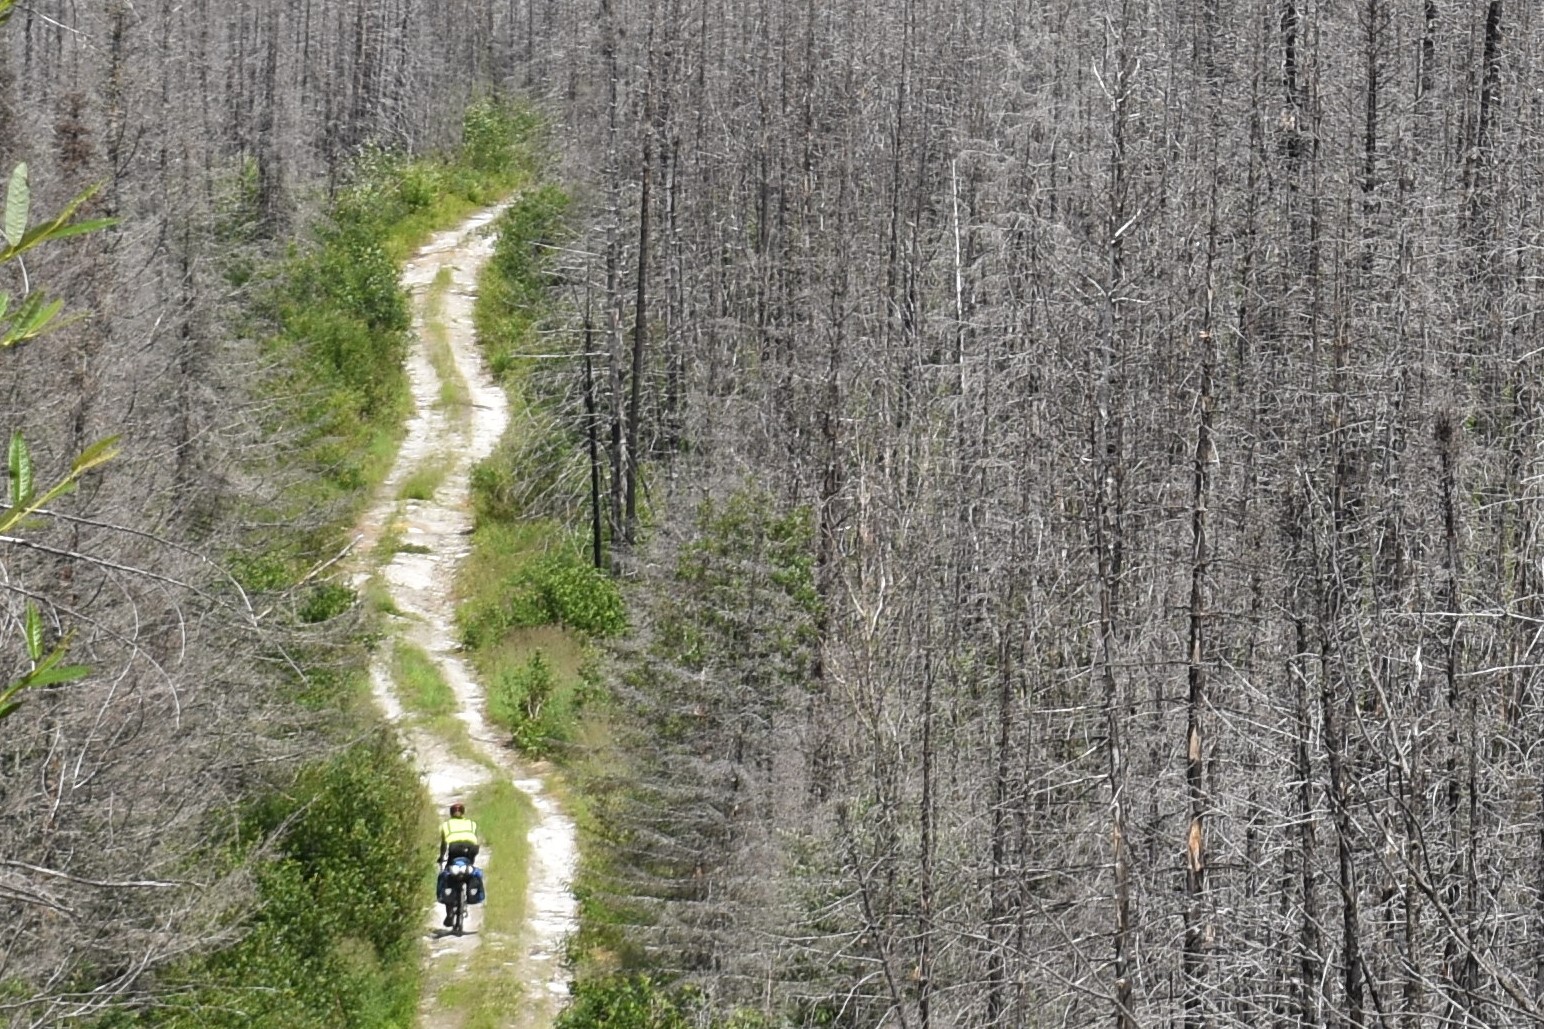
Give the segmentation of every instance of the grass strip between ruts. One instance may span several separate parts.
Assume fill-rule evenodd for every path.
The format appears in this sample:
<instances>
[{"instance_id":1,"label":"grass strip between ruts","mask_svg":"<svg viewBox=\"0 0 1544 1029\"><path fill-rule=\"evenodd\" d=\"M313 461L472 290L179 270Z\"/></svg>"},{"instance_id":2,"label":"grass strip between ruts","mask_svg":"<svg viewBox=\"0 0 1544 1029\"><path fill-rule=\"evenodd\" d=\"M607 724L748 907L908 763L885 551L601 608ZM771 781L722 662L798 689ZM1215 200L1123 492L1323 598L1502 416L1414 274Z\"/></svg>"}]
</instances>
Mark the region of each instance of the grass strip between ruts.
<instances>
[{"instance_id":1,"label":"grass strip between ruts","mask_svg":"<svg viewBox=\"0 0 1544 1029\"><path fill-rule=\"evenodd\" d=\"M424 336L427 346L429 360L440 382L436 406L449 412L458 423L464 422L471 408L470 389L456 362L445 317L445 298L453 284L454 273L448 265L440 268L427 291L424 308Z\"/></svg>"},{"instance_id":2,"label":"grass strip between ruts","mask_svg":"<svg viewBox=\"0 0 1544 1029\"><path fill-rule=\"evenodd\" d=\"M427 652L415 644L400 639L395 642L392 657L392 674L399 698L404 708L416 714L431 716L449 714L455 710L456 699L439 668Z\"/></svg>"},{"instance_id":3,"label":"grass strip between ruts","mask_svg":"<svg viewBox=\"0 0 1544 1029\"><path fill-rule=\"evenodd\" d=\"M528 797L509 781L499 781L476 790L467 801L468 816L477 821L489 858L478 863L486 868L487 898L473 927L481 938L465 969L439 991L441 1008L461 1015L461 1029L491 1029L508 1024L514 1009L526 999L520 975L512 974L526 955L525 925L530 849L527 836L536 816Z\"/></svg>"}]
</instances>

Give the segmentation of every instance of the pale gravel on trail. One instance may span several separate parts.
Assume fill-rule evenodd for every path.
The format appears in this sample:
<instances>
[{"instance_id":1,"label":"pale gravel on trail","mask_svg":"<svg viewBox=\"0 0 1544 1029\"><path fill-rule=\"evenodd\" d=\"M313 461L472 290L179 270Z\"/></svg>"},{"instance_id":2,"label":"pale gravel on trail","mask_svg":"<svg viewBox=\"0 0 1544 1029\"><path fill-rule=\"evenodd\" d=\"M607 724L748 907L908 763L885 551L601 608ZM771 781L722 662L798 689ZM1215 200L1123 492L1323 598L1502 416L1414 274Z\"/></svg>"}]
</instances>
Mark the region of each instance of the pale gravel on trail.
<instances>
[{"instance_id":1,"label":"pale gravel on trail","mask_svg":"<svg viewBox=\"0 0 1544 1029\"><path fill-rule=\"evenodd\" d=\"M563 939L575 929L576 905L569 888L576 860L575 830L536 769L521 762L483 718L484 691L458 653L451 589L459 562L469 555L469 482L471 467L493 450L508 421L506 397L488 375L476 347L471 314L478 271L492 253L491 227L502 208L483 211L451 231L435 235L406 265L401 280L413 297L415 341L406 364L415 408L393 468L358 529L356 585L362 586L377 563L368 559L388 529L414 552L399 552L377 570L400 616L393 619L395 636L419 646L437 663L456 698L456 715L466 728L474 761L458 755L450 743L406 721L391 681L389 645L381 648L372 668L373 690L383 710L399 727L438 810L500 776L529 796L538 818L528 834L531 854L524 934L518 940L483 938L480 908L473 908L466 935L457 938L441 928L441 908L426 897L425 935L430 941L431 968L419 1024L439 1028L455 1022L454 1014L439 1011L433 992L436 980L452 979L466 968L475 949L487 945L508 952L507 965L522 979L525 1011L507 1013L507 1026L548 1026L568 991L561 959ZM438 321L444 326L457 368L468 385L472 404L469 416L458 418L436 405L440 382L429 360L424 324L428 289L442 268L452 270ZM430 501L398 501L398 494L412 472L433 462L442 462L447 473ZM487 867L490 891L499 889L499 868L485 842L478 864Z\"/></svg>"}]
</instances>

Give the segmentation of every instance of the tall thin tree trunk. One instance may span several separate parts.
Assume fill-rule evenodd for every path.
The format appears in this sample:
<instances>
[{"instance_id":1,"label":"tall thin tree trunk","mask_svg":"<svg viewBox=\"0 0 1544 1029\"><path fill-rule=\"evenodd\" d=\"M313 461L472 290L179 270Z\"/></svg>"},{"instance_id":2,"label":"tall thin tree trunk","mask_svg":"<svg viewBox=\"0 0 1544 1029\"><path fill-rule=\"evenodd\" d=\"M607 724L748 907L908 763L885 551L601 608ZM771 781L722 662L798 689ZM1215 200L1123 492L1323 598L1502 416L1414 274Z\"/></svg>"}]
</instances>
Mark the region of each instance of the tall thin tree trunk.
<instances>
[{"instance_id":1,"label":"tall thin tree trunk","mask_svg":"<svg viewBox=\"0 0 1544 1029\"><path fill-rule=\"evenodd\" d=\"M599 451L599 421L595 396L592 352L594 327L587 309L584 330L585 362L584 399L586 418L586 430L590 471L590 490L592 557L594 567L601 570L605 567L603 557L603 516L601 498L601 461Z\"/></svg>"},{"instance_id":2,"label":"tall thin tree trunk","mask_svg":"<svg viewBox=\"0 0 1544 1029\"><path fill-rule=\"evenodd\" d=\"M607 215L605 264L610 416L610 434L609 523L613 571L617 570L618 542L626 539L623 518L623 500L626 464L624 423L623 298L621 283L621 198L619 138L620 130L620 74L616 18L612 0L601 0L601 25L603 60L608 82L608 113L606 167L609 194Z\"/></svg>"},{"instance_id":3,"label":"tall thin tree trunk","mask_svg":"<svg viewBox=\"0 0 1544 1029\"><path fill-rule=\"evenodd\" d=\"M1125 811L1126 764L1122 730L1125 705L1117 676L1117 597L1122 569L1119 508L1119 481L1124 472L1119 426L1114 409L1116 398L1117 350L1122 344L1118 298L1124 280L1123 233L1126 228L1127 158L1125 152L1126 102L1131 70L1125 34L1131 23L1123 8L1121 23L1110 26L1112 67L1105 78L1110 104L1109 178L1106 217L1105 277L1094 398L1095 406L1091 456L1093 513L1092 524L1098 583L1098 669L1106 736L1106 774L1109 791L1114 899L1111 973L1116 1029L1137 1029L1131 967L1133 931L1129 845Z\"/></svg>"},{"instance_id":4,"label":"tall thin tree trunk","mask_svg":"<svg viewBox=\"0 0 1544 1029\"><path fill-rule=\"evenodd\" d=\"M1436 54L1436 29L1438 21L1438 9L1436 0L1423 0L1423 26L1421 38L1419 70L1417 78L1417 101L1423 100L1432 90L1435 82Z\"/></svg>"},{"instance_id":5,"label":"tall thin tree trunk","mask_svg":"<svg viewBox=\"0 0 1544 1029\"><path fill-rule=\"evenodd\" d=\"M934 696L935 678L930 647L924 654L923 690L919 859L920 863L918 949L917 985L919 1026L923 1029L930 1029L934 954L935 885L934 880L934 753Z\"/></svg>"},{"instance_id":6,"label":"tall thin tree trunk","mask_svg":"<svg viewBox=\"0 0 1544 1029\"><path fill-rule=\"evenodd\" d=\"M1333 469L1330 496L1330 515L1320 610L1321 711L1329 776L1329 801L1335 826L1342 916L1342 962L1347 1024L1351 1029L1367 1029L1365 1010L1366 981L1361 933L1360 891L1354 848L1355 824L1350 810L1351 786L1347 766L1349 725L1356 711L1357 684L1344 651L1344 627L1347 617L1346 581L1353 558L1346 545L1351 531L1351 508L1349 495L1350 456L1346 451L1346 340L1341 334L1332 342L1333 366L1329 419L1330 457Z\"/></svg>"},{"instance_id":7,"label":"tall thin tree trunk","mask_svg":"<svg viewBox=\"0 0 1544 1029\"><path fill-rule=\"evenodd\" d=\"M1009 753L1015 734L1012 646L1006 636L999 644L996 757L991 810L991 872L988 919L987 1025L999 1026L1008 1008L1007 949L1010 945L1008 918L1011 910L1012 882L1008 867L1008 851L1012 821L1009 810L1011 777L1014 765ZM1014 607L1011 588L1005 609L1012 611Z\"/></svg>"},{"instance_id":8,"label":"tall thin tree trunk","mask_svg":"<svg viewBox=\"0 0 1544 1029\"><path fill-rule=\"evenodd\" d=\"M1316 863L1317 825L1314 772L1311 749L1313 730L1310 708L1310 688L1308 672L1309 630L1304 613L1294 611L1294 653L1290 663L1292 677L1295 682L1295 776L1297 784L1298 820L1297 840L1300 887L1300 921L1298 939L1298 981L1295 985L1298 1026L1311 1029L1322 1024L1319 985L1323 972L1323 942L1319 898L1319 877Z\"/></svg>"},{"instance_id":9,"label":"tall thin tree trunk","mask_svg":"<svg viewBox=\"0 0 1544 1029\"><path fill-rule=\"evenodd\" d=\"M647 274L650 255L651 195L654 155L654 36L651 22L647 56L648 69L642 130L641 177L634 326L627 423L624 542L631 546L635 541L637 522L637 505L636 498L640 459L639 455L642 387L648 329Z\"/></svg>"},{"instance_id":10,"label":"tall thin tree trunk","mask_svg":"<svg viewBox=\"0 0 1544 1029\"><path fill-rule=\"evenodd\" d=\"M1465 185L1469 193L1469 210L1471 223L1477 225L1490 205L1482 180L1492 165L1493 128L1499 92L1501 66L1499 53L1503 24L1503 0L1490 0L1487 7L1484 29L1480 95L1472 139L1465 156Z\"/></svg>"},{"instance_id":11,"label":"tall thin tree trunk","mask_svg":"<svg viewBox=\"0 0 1544 1029\"><path fill-rule=\"evenodd\" d=\"M1183 951L1185 1023L1188 1029L1202 1029L1208 1022L1205 1012L1205 967L1210 929L1204 917L1207 864L1204 820L1208 802L1205 778L1203 720L1207 704L1207 642L1209 557L1207 520L1210 497L1210 469L1214 458L1212 437L1214 344L1209 331L1203 331L1197 431L1194 461L1192 519L1192 568L1189 621L1186 756L1186 777L1189 817L1186 839L1185 920Z\"/></svg>"}]
</instances>

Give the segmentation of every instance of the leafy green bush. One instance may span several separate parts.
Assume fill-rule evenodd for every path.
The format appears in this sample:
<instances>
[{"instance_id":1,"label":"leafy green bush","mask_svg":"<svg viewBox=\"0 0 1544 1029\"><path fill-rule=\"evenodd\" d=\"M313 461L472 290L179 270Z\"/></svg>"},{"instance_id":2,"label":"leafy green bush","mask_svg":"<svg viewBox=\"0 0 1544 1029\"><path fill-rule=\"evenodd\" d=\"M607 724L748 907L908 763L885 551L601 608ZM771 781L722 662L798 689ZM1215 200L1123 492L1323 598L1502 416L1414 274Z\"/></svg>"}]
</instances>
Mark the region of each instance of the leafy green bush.
<instances>
[{"instance_id":1,"label":"leafy green bush","mask_svg":"<svg viewBox=\"0 0 1544 1029\"><path fill-rule=\"evenodd\" d=\"M524 666L504 667L499 669L490 684L488 696L488 711L494 721L509 728L513 734L515 743L526 753L542 754L566 738L566 719L553 717L548 704L554 700L557 685L553 672L539 648Z\"/></svg>"},{"instance_id":2,"label":"leafy green bush","mask_svg":"<svg viewBox=\"0 0 1544 1029\"><path fill-rule=\"evenodd\" d=\"M485 173L506 172L512 165L528 171L535 135L541 124L533 111L504 104L492 99L483 99L470 104L463 116L462 151L470 167Z\"/></svg>"},{"instance_id":3,"label":"leafy green bush","mask_svg":"<svg viewBox=\"0 0 1544 1029\"><path fill-rule=\"evenodd\" d=\"M463 642L473 649L497 643L509 630L554 624L574 629L596 638L618 635L626 628L625 606L615 582L573 550L566 548L516 564L493 588L463 604L459 612Z\"/></svg>"},{"instance_id":4,"label":"leafy green bush","mask_svg":"<svg viewBox=\"0 0 1544 1029\"><path fill-rule=\"evenodd\" d=\"M312 587L307 591L298 613L299 620L304 624L314 624L326 621L343 613L350 609L358 598L356 592L350 587L335 583L321 583Z\"/></svg>"},{"instance_id":5,"label":"leafy green bush","mask_svg":"<svg viewBox=\"0 0 1544 1029\"><path fill-rule=\"evenodd\" d=\"M281 589L289 585L294 580L289 565L281 554L270 551L234 554L228 562L228 571L244 589L253 592L262 592Z\"/></svg>"},{"instance_id":6,"label":"leafy green bush","mask_svg":"<svg viewBox=\"0 0 1544 1029\"><path fill-rule=\"evenodd\" d=\"M277 852L258 868L259 907L248 932L231 949L191 962L170 976L164 1005L133 1014L133 1025L178 1027L358 1027L364 1029L411 1024L415 1013L418 972L416 933L425 898L418 892L424 855L415 851L423 799L416 775L392 735L382 732L305 771L292 789L257 806L246 818L246 835L254 846L267 841Z\"/></svg>"},{"instance_id":7,"label":"leafy green bush","mask_svg":"<svg viewBox=\"0 0 1544 1029\"><path fill-rule=\"evenodd\" d=\"M548 621L576 629L593 637L606 637L620 634L626 627L625 607L618 587L611 578L578 555L567 551L551 556L538 567L534 585L551 615Z\"/></svg>"},{"instance_id":8,"label":"leafy green bush","mask_svg":"<svg viewBox=\"0 0 1544 1029\"><path fill-rule=\"evenodd\" d=\"M696 1016L702 1005L700 994L688 987L672 986L668 981L644 975L619 975L602 978L581 979L572 986L573 997L570 1004L559 1016L555 1024L556 1029L696 1029L698 1024Z\"/></svg>"},{"instance_id":9,"label":"leafy green bush","mask_svg":"<svg viewBox=\"0 0 1544 1029\"><path fill-rule=\"evenodd\" d=\"M399 178L398 196L402 206L411 211L428 209L444 189L447 177L441 167L424 163L415 163L407 168Z\"/></svg>"}]
</instances>

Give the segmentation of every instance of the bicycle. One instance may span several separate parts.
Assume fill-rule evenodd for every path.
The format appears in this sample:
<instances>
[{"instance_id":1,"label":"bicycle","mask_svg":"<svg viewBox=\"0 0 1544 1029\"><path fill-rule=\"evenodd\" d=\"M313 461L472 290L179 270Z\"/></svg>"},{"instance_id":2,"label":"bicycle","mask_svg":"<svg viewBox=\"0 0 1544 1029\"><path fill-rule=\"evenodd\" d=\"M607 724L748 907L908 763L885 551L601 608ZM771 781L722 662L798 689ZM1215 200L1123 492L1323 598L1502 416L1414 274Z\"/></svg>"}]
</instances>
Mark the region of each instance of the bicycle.
<instances>
[{"instance_id":1,"label":"bicycle","mask_svg":"<svg viewBox=\"0 0 1544 1029\"><path fill-rule=\"evenodd\" d=\"M469 893L475 874L473 866L470 861L463 857L457 857L445 868L445 885L442 895L442 901L448 905L447 913L451 920L451 930L458 937L463 935L465 914L469 903Z\"/></svg>"}]
</instances>

